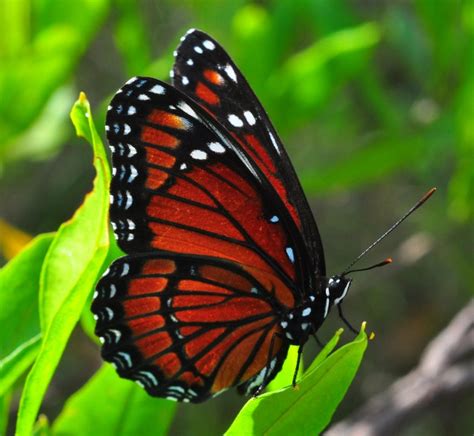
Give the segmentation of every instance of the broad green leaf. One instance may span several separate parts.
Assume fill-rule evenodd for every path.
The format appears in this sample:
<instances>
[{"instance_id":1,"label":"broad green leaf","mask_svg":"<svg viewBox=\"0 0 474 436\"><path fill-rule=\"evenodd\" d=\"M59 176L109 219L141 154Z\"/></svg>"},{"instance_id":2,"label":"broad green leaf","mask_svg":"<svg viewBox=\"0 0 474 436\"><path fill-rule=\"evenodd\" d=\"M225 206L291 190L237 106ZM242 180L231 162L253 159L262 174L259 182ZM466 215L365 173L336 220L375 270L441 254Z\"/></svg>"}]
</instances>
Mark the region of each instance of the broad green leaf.
<instances>
[{"instance_id":1,"label":"broad green leaf","mask_svg":"<svg viewBox=\"0 0 474 436\"><path fill-rule=\"evenodd\" d=\"M176 403L166 400L150 397L143 389L127 380L120 379L111 365L104 364L102 368L78 391L69 398L60 414L53 425L53 435L87 435L116 436L152 434L156 436L167 434L176 408Z\"/></svg>"},{"instance_id":2,"label":"broad green leaf","mask_svg":"<svg viewBox=\"0 0 474 436\"><path fill-rule=\"evenodd\" d=\"M45 392L63 353L71 333L79 319L83 308L92 289L107 252L109 243L108 226L108 188L110 181L110 173L103 145L93 123L90 107L85 95L81 93L70 114L78 135L84 137L92 144L94 152L94 165L96 172L92 191L86 196L84 202L71 219L60 227L46 257L41 275L40 302L40 315L43 337L40 351L34 365L27 378L20 403L17 424L17 432L19 436L30 435Z\"/></svg>"},{"instance_id":3,"label":"broad green leaf","mask_svg":"<svg viewBox=\"0 0 474 436\"><path fill-rule=\"evenodd\" d=\"M106 155L100 138L97 133L92 120L89 105L83 93L72 109L71 116L78 136L82 136L93 145L97 175L94 184L94 189L86 198L84 203L71 220L62 224L47 256L46 263L41 275L40 312L40 319L43 332L48 327L58 310L63 304L76 284L83 280L83 274L88 272L88 263L94 260L96 247L108 247L108 224L107 220L108 200L107 190L110 178Z\"/></svg>"},{"instance_id":4,"label":"broad green leaf","mask_svg":"<svg viewBox=\"0 0 474 436\"><path fill-rule=\"evenodd\" d=\"M332 354L328 355L336 345L341 333L339 331L321 352L322 356L317 358L318 362L310 366L295 390L291 387L275 392L264 394L257 398L249 400L240 412L225 435L259 435L318 434L324 430L329 423L337 407L343 398L355 375L359 366L367 345L367 337L365 333L365 324L354 341L343 346Z\"/></svg>"},{"instance_id":5,"label":"broad green leaf","mask_svg":"<svg viewBox=\"0 0 474 436\"><path fill-rule=\"evenodd\" d=\"M4 395L17 379L32 363L39 348L41 338L38 314L38 298L40 283L40 273L45 256L50 245L54 238L54 234L45 234L37 237L28 244L22 251L0 270L0 323L2 331L0 335L0 396Z\"/></svg>"}]
</instances>

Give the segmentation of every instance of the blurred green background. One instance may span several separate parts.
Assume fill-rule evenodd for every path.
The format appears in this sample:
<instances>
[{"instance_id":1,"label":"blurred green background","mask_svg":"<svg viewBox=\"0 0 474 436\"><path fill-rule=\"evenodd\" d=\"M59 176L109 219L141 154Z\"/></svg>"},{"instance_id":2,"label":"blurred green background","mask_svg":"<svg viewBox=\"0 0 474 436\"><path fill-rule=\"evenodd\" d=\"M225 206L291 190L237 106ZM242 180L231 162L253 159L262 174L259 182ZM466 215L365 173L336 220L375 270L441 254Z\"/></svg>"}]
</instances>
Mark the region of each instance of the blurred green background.
<instances>
[{"instance_id":1,"label":"blurred green background","mask_svg":"<svg viewBox=\"0 0 474 436\"><path fill-rule=\"evenodd\" d=\"M474 231L473 227L474 195L474 2L453 0L378 1L374 0L189 1L155 0L0 0L0 219L31 235L53 230L70 217L90 188L93 176L92 153L85 143L75 138L68 112L81 89L86 92L93 106L97 123L103 127L104 111L112 94L132 75L151 75L166 80L173 61L172 52L187 29L194 26L211 34L227 49L262 101L287 148L314 211L322 235L330 275L339 272L429 188L438 187L436 196L363 261L367 264L392 256L395 264L387 268L358 274L344 305L347 317L357 326L364 319L376 334L356 379L335 418L341 419L415 365L425 345L472 296ZM100 367L99 349L77 328L41 409L52 420L59 413L65 400ZM245 400L232 392L201 405L181 405L172 428L172 434L222 434ZM472 396L454 404L441 404L400 431L407 435L468 434L472 429ZM318 335L327 341L342 322L333 314ZM16 234L1 227L5 259L11 255L7 248ZM315 344L308 345L305 358L308 364L316 352Z\"/></svg>"}]
</instances>

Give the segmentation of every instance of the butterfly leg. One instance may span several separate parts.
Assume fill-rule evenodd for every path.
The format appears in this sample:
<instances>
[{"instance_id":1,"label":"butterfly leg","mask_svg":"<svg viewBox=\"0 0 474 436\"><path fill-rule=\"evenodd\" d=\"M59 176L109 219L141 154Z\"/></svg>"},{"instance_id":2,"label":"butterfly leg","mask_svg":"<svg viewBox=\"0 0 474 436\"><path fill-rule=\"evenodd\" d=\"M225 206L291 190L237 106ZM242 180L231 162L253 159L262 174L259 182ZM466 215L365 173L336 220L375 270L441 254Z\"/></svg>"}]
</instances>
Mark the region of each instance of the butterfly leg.
<instances>
[{"instance_id":1,"label":"butterfly leg","mask_svg":"<svg viewBox=\"0 0 474 436\"><path fill-rule=\"evenodd\" d=\"M360 331L356 330L344 316L342 311L342 307L341 304L339 304L337 305L339 316L342 320L348 327L353 333L357 335L359 332Z\"/></svg>"},{"instance_id":2,"label":"butterfly leg","mask_svg":"<svg viewBox=\"0 0 474 436\"><path fill-rule=\"evenodd\" d=\"M312 335L318 345L321 349L324 348L325 344L319 339L315 333L312 333Z\"/></svg>"},{"instance_id":3,"label":"butterfly leg","mask_svg":"<svg viewBox=\"0 0 474 436\"><path fill-rule=\"evenodd\" d=\"M298 352L297 361L293 377L292 385L294 389L295 388L297 384L297 380L298 372L302 356L303 349L303 345L300 345L298 349Z\"/></svg>"}]
</instances>

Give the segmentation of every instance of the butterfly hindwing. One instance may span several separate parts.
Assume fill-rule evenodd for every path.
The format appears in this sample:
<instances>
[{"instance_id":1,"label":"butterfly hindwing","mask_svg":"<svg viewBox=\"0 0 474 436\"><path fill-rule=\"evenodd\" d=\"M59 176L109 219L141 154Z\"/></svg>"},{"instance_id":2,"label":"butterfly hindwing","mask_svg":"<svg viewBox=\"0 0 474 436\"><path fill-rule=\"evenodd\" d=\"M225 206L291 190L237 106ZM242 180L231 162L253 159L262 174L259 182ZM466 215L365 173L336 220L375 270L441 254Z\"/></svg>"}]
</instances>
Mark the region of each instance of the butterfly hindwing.
<instances>
[{"instance_id":1,"label":"butterfly hindwing","mask_svg":"<svg viewBox=\"0 0 474 436\"><path fill-rule=\"evenodd\" d=\"M155 253L122 257L114 262L99 283L92 308L97 320L96 333L103 343L102 354L104 359L114 364L121 376L138 382L152 395L183 401L200 402L232 386L241 385L249 393L255 391L258 386L271 380L280 368L287 352L288 345L282 341L279 332L277 313L284 309L272 295L272 289L279 280L271 275L264 275L265 282L257 281L255 271L244 266L217 258L193 257L171 253Z\"/></svg>"}]
</instances>

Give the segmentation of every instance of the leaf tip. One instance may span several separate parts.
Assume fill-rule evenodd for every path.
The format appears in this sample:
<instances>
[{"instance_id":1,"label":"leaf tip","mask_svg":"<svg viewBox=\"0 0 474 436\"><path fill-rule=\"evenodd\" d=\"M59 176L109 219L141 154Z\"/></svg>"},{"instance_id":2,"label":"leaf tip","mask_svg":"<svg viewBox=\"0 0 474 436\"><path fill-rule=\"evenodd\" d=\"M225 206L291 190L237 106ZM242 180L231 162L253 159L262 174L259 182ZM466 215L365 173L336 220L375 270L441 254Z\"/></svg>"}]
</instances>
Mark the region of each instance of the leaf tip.
<instances>
[{"instance_id":1,"label":"leaf tip","mask_svg":"<svg viewBox=\"0 0 474 436\"><path fill-rule=\"evenodd\" d=\"M87 97L85 93L86 92L81 91L79 95L79 100L78 98L79 103L84 104L86 104L88 101Z\"/></svg>"},{"instance_id":2,"label":"leaf tip","mask_svg":"<svg viewBox=\"0 0 474 436\"><path fill-rule=\"evenodd\" d=\"M365 332L367 323L368 322L364 321L361 324L361 328L360 332L363 333L361 332Z\"/></svg>"}]
</instances>

